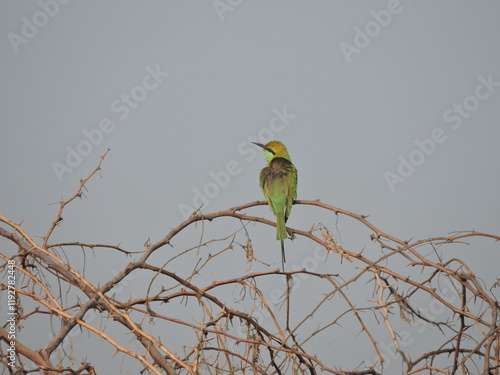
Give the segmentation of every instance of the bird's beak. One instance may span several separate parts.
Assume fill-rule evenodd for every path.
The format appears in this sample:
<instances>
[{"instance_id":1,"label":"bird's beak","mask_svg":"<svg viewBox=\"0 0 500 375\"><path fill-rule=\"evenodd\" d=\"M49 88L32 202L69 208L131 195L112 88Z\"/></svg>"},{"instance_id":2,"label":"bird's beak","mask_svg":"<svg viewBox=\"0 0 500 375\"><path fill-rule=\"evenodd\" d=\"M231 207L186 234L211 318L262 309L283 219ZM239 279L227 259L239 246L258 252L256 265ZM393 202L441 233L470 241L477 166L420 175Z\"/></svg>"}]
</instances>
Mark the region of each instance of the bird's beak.
<instances>
[{"instance_id":1,"label":"bird's beak","mask_svg":"<svg viewBox=\"0 0 500 375\"><path fill-rule=\"evenodd\" d=\"M264 149L265 147L266 146L260 143L252 142L250 142Z\"/></svg>"}]
</instances>

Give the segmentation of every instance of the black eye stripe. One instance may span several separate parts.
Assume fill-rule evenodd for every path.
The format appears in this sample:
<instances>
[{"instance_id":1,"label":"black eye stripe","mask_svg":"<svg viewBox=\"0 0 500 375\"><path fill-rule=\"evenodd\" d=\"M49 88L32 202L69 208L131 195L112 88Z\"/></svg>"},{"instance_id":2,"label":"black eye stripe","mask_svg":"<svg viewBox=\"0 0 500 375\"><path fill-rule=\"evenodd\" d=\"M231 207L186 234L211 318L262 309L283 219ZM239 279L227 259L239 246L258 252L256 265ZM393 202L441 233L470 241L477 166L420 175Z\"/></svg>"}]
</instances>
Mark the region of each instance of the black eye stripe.
<instances>
[{"instance_id":1,"label":"black eye stripe","mask_svg":"<svg viewBox=\"0 0 500 375\"><path fill-rule=\"evenodd\" d=\"M265 150L266 150L274 155L275 153L272 149L268 148L265 148Z\"/></svg>"}]
</instances>

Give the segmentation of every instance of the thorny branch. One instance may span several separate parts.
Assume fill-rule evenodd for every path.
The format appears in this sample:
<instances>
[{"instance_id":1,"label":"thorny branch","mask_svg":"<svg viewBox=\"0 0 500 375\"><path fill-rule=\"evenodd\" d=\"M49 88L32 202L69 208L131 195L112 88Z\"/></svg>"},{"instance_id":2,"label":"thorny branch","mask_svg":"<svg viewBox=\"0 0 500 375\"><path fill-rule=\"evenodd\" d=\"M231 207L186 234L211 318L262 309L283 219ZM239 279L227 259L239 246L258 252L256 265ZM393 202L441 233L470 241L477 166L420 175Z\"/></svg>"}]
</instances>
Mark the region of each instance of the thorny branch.
<instances>
[{"instance_id":1,"label":"thorny branch","mask_svg":"<svg viewBox=\"0 0 500 375\"><path fill-rule=\"evenodd\" d=\"M329 215L338 238L323 223L314 223L309 230L286 228L302 248L304 262L283 272L255 258L265 250L251 240L252 233L264 226L275 226L275 222L246 213L266 202L257 201L209 214L198 211L168 232L164 238L154 243L148 240L145 249L126 250L121 246L75 241L49 244L55 230L62 230L64 208L87 191L86 184L101 168L106 152L90 175L82 180L74 196L60 202L56 216L40 244L19 225L0 214L0 236L16 247L16 251L0 249L1 293L14 296L16 338L12 339L9 322L5 320L0 330L0 360L4 367L1 373L94 374L97 359L88 358L82 346L72 346L70 332L85 332L92 341L122 355L123 362L146 374L286 374L381 374L388 368L397 356L404 373L498 374L500 361L499 302L495 295L498 279L488 286L470 266L456 257L448 255L444 246L459 246L466 240L485 239L500 240L499 236L472 231L423 240L401 240L380 230L365 217L318 201L296 200L295 205L312 206ZM115 275L95 280L78 271L110 253L121 260L122 268ZM369 234L362 249L341 243L341 224L348 221ZM33 346L22 332L34 330L35 318L47 322L53 335L47 336L43 347ZM213 237L210 231L222 217L234 221L234 225L223 238ZM120 292L130 279L145 281L133 294ZM190 230L191 245L175 245L173 239ZM95 257L85 257L85 265L75 262L75 246ZM13 260L16 265L16 284L12 285L6 276ZM423 335L433 335L425 349L414 343ZM312 244L324 251L321 260L311 248ZM356 343L362 350L347 346L346 342ZM12 352L15 358L15 367L10 366ZM13 341L15 349L8 351Z\"/></svg>"}]
</instances>

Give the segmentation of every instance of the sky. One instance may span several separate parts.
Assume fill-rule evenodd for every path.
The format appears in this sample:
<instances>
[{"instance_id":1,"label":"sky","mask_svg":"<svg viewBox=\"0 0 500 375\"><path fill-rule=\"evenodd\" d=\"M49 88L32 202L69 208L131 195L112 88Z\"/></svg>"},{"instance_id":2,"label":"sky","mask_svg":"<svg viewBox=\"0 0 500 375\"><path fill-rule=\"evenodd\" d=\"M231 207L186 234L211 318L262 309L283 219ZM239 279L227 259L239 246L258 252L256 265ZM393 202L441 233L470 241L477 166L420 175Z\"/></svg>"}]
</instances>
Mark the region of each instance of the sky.
<instances>
[{"instance_id":1,"label":"sky","mask_svg":"<svg viewBox=\"0 0 500 375\"><path fill-rule=\"evenodd\" d=\"M298 199L316 200L366 216L380 229L403 239L442 236L454 231L471 230L497 234L500 220L499 126L500 116L500 3L491 1L313 1L247 1L241 0L189 1L4 1L0 1L0 212L34 236L44 235L58 211L56 202L75 193L81 178L88 176L109 147L101 173L89 182L85 200L77 200L64 214L64 223L55 234L57 240L120 244L127 249L140 251L148 238L155 242L202 204L205 214L262 199L257 177L265 162L260 150L249 142L284 141L298 172ZM483 248L458 248L455 253L483 272L485 279L497 277L496 268L476 252L498 250L498 245L482 242ZM294 206L288 225L306 230L325 218L311 208ZM128 260L120 259L112 268L104 261L87 270L89 277L104 283ZM303 243L287 243L289 266L304 264ZM274 267L280 264L278 245L274 252L260 251L258 257ZM274 240L273 227L252 232L260 244ZM355 244L360 227L346 229L344 245ZM273 219L267 207L256 207L246 213ZM343 272L339 259L328 264ZM2 252L12 251L4 241L0 243ZM226 227L216 227L214 234L224 233Z\"/></svg>"}]
</instances>

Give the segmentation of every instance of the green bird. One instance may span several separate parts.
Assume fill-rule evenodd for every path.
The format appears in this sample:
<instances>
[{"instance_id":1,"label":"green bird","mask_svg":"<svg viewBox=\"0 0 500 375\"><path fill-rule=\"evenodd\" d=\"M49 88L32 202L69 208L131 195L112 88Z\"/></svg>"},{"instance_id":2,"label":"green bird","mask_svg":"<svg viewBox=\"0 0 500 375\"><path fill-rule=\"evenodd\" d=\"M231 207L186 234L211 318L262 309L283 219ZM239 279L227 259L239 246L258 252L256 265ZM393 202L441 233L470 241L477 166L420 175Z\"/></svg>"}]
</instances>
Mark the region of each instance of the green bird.
<instances>
[{"instance_id":1,"label":"green bird","mask_svg":"<svg viewBox=\"0 0 500 375\"><path fill-rule=\"evenodd\" d=\"M259 143L251 142L263 149L264 156L267 162L267 166L261 170L260 177L260 185L264 196L269 205L270 209L276 217L277 221L277 240L281 241L282 263L283 271L285 261L284 240L287 236L287 233L285 224L291 212L293 201L296 197L297 193L297 172L296 168L292 163L288 152L284 144L278 141L271 141L265 145Z\"/></svg>"}]
</instances>

